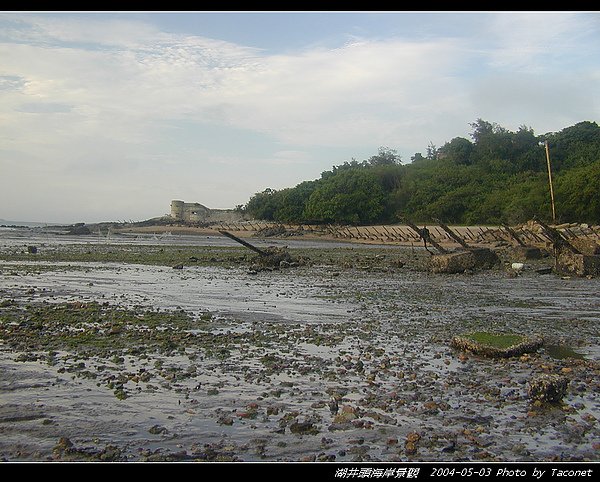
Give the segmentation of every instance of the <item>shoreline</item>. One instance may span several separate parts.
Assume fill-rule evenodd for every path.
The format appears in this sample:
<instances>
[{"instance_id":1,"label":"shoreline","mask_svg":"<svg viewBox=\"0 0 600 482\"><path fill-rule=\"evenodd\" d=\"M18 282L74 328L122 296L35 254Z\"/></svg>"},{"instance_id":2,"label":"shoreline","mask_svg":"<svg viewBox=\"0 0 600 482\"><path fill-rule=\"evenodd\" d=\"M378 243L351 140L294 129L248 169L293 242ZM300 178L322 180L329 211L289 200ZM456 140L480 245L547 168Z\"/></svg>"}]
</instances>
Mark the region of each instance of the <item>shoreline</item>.
<instances>
[{"instance_id":1,"label":"shoreline","mask_svg":"<svg viewBox=\"0 0 600 482\"><path fill-rule=\"evenodd\" d=\"M255 229L246 227L242 229L237 226L227 229L223 227L210 227L175 225L153 225L151 226L131 226L119 228L115 228L112 232L116 234L144 234L148 235L169 233L175 235L212 236L222 236L221 230L229 232L240 238L246 238L282 240L287 239L330 242L338 242L342 241L356 244L375 245L409 246L422 246L423 242L407 225L384 226L363 226L348 228L344 227L345 232L343 236L339 230L336 236L324 226L322 230L312 229L301 230L297 228L287 229L279 234L269 234L267 228ZM382 231L392 227L403 230L404 239L391 239L390 235ZM456 241L442 237L438 231L436 242L445 247L460 246ZM474 247L489 244L487 241L470 239L467 234L466 238ZM456 230L469 229L498 229L494 227L485 227L452 227ZM261 232L266 232L267 234L261 236Z\"/></svg>"}]
</instances>

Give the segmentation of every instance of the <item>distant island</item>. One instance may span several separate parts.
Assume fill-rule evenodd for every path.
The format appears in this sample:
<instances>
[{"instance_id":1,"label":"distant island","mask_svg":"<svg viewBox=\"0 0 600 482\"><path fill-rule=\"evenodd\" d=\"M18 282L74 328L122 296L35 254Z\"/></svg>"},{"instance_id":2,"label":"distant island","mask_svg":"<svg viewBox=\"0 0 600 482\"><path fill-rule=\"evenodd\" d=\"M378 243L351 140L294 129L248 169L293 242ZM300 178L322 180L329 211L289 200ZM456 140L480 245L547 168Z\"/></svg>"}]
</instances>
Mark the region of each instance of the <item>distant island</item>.
<instances>
[{"instance_id":1,"label":"distant island","mask_svg":"<svg viewBox=\"0 0 600 482\"><path fill-rule=\"evenodd\" d=\"M32 222L26 221L12 221L0 219L0 227L38 227L55 226L59 224L53 223Z\"/></svg>"}]
</instances>

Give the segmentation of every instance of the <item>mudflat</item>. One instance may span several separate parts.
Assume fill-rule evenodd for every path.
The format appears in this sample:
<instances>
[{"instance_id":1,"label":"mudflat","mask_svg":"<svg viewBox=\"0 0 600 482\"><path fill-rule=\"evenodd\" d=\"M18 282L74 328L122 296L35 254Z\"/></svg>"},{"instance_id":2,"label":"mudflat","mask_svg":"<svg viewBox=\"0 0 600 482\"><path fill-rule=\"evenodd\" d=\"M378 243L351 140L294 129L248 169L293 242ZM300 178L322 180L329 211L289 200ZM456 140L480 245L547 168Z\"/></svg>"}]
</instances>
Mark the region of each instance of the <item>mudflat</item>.
<instances>
[{"instance_id":1,"label":"mudflat","mask_svg":"<svg viewBox=\"0 0 600 482\"><path fill-rule=\"evenodd\" d=\"M425 269L429 253L419 247L364 245L315 241L253 240L258 246L284 245L298 262L278 267L257 267L255 252L214 236L114 236L110 239L58 236L14 229L0 234L0 458L5 461L456 461L599 461L600 362L600 280L560 276L541 269L552 264L547 258L528 262L516 274L507 256L496 268L459 274L435 274ZM452 337L471 332L513 333L545 340L539 350L513 357L489 358L451 348ZM543 403L528 396L532 381L549 374L567 381L564 396L556 403Z\"/></svg>"}]
</instances>

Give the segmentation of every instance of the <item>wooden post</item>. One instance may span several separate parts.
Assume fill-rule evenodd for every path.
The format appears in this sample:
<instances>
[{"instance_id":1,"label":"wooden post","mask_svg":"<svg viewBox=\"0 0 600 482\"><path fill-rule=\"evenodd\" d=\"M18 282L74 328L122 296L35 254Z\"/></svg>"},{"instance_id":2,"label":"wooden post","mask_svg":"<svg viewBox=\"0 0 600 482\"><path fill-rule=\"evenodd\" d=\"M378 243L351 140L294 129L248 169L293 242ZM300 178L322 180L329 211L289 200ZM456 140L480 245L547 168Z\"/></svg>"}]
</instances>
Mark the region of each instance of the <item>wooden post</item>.
<instances>
[{"instance_id":1,"label":"wooden post","mask_svg":"<svg viewBox=\"0 0 600 482\"><path fill-rule=\"evenodd\" d=\"M571 244L565 236L556 229L550 227L538 220L535 220L542 228L545 235L550 239L554 246L555 250L565 247L569 250L574 254L582 254L579 250Z\"/></svg>"},{"instance_id":2,"label":"wooden post","mask_svg":"<svg viewBox=\"0 0 600 482\"><path fill-rule=\"evenodd\" d=\"M439 220L435 220L441 227L449 236L463 247L465 248L469 248L468 244L451 230L450 228Z\"/></svg>"},{"instance_id":3,"label":"wooden post","mask_svg":"<svg viewBox=\"0 0 600 482\"><path fill-rule=\"evenodd\" d=\"M548 141L545 141L545 149L547 162L547 166L549 181L551 200L552 214L553 224L556 224L556 219L555 204L553 188L550 159L549 154L549 148Z\"/></svg>"},{"instance_id":4,"label":"wooden post","mask_svg":"<svg viewBox=\"0 0 600 482\"><path fill-rule=\"evenodd\" d=\"M385 225L382 225L383 230L384 230L387 235L387 239L389 242L393 242L394 240L392 233L389 231Z\"/></svg>"},{"instance_id":5,"label":"wooden post","mask_svg":"<svg viewBox=\"0 0 600 482\"><path fill-rule=\"evenodd\" d=\"M465 227L465 231L466 231L468 235L471 240L475 241L475 237L471 230L470 231L469 227Z\"/></svg>"},{"instance_id":6,"label":"wooden post","mask_svg":"<svg viewBox=\"0 0 600 482\"><path fill-rule=\"evenodd\" d=\"M397 239L400 241L405 241L405 237L403 232L401 229L401 228L392 227L392 230L395 236L395 239Z\"/></svg>"},{"instance_id":7,"label":"wooden post","mask_svg":"<svg viewBox=\"0 0 600 482\"><path fill-rule=\"evenodd\" d=\"M447 250L442 247L431 238L431 237L423 235L423 231L420 229L415 225L409 221L405 220L406 224L424 241L424 243L428 242L436 248L439 252L443 254L447 254L448 252Z\"/></svg>"},{"instance_id":8,"label":"wooden post","mask_svg":"<svg viewBox=\"0 0 600 482\"><path fill-rule=\"evenodd\" d=\"M527 246L519 237L516 232L512 230L513 229L508 226L509 225L503 224L503 226L508 233L509 233L510 237L514 239L520 246L525 247Z\"/></svg>"},{"instance_id":9,"label":"wooden post","mask_svg":"<svg viewBox=\"0 0 600 482\"><path fill-rule=\"evenodd\" d=\"M219 234L220 233L239 243L248 248L258 253L259 255L264 256L270 255L266 252L241 239L228 232L223 230L219 230Z\"/></svg>"}]
</instances>

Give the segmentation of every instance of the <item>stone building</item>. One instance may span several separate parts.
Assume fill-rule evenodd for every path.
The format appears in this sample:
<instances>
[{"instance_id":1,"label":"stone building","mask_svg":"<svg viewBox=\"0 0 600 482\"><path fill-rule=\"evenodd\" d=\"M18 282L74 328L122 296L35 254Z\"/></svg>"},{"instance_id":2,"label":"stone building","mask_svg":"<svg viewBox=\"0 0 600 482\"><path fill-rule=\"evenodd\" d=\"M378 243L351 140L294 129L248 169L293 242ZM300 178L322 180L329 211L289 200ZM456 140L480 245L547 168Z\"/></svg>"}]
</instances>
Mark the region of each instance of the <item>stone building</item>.
<instances>
[{"instance_id":1,"label":"stone building","mask_svg":"<svg viewBox=\"0 0 600 482\"><path fill-rule=\"evenodd\" d=\"M187 223L200 223L223 222L236 222L244 219L243 213L233 210L211 209L199 203L189 203L179 200L172 200L170 217L177 221Z\"/></svg>"},{"instance_id":2,"label":"stone building","mask_svg":"<svg viewBox=\"0 0 600 482\"><path fill-rule=\"evenodd\" d=\"M178 221L189 222L205 222L210 216L210 209L203 205L198 203L185 203L184 201L176 200L171 201L171 217Z\"/></svg>"}]
</instances>

